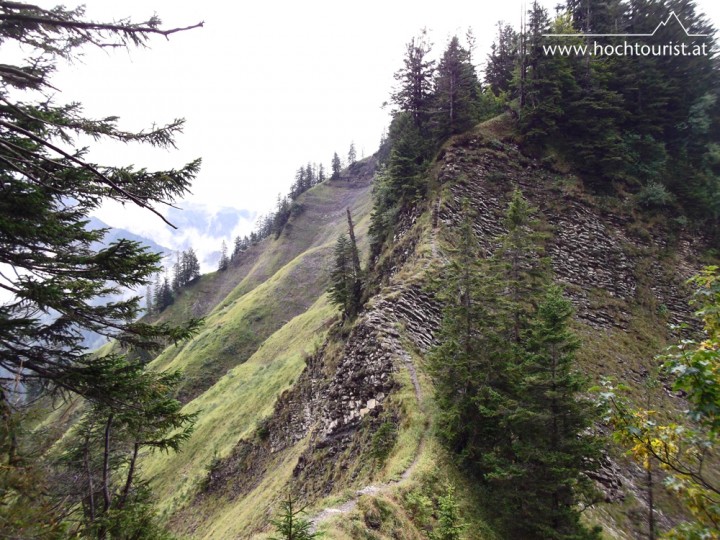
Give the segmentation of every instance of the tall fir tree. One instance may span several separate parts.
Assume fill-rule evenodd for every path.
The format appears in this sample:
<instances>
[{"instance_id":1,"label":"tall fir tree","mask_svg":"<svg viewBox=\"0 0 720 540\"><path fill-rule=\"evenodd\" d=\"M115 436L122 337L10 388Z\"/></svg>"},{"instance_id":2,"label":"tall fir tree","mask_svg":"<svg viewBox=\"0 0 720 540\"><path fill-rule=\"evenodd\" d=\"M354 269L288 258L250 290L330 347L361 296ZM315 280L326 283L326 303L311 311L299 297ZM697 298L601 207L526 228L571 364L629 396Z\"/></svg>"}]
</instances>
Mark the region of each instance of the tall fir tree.
<instances>
[{"instance_id":1,"label":"tall fir tree","mask_svg":"<svg viewBox=\"0 0 720 540\"><path fill-rule=\"evenodd\" d=\"M337 239L334 251L334 263L330 278L330 285L328 291L331 302L339 306L343 314L347 313L350 305L352 264L348 237L344 234L340 234Z\"/></svg>"},{"instance_id":2,"label":"tall fir tree","mask_svg":"<svg viewBox=\"0 0 720 540\"><path fill-rule=\"evenodd\" d=\"M116 340L122 348L158 349L166 340L179 337L184 329L155 326L136 321L142 309L139 295L110 302L124 290L144 287L160 268L161 257L137 242L121 239L99 248L107 230L86 228L89 216L109 200L145 209L159 220L165 219L158 209L186 195L200 167L199 159L175 170L155 171L134 167L97 164L87 161L86 141L113 141L165 148L174 146L174 137L184 128L182 119L138 133L119 129L117 116L107 115L98 119L84 116L81 103L56 103L60 93L51 78L60 63L75 61L84 46L131 48L146 45L153 35L169 36L182 29L163 29L157 16L139 23L125 19L112 23L88 20L82 7L48 9L20 2L0 3L0 40L7 46L19 45L18 54L0 67L0 97L4 104L0 111L0 186L0 266L15 269L13 273L3 272L0 287L12 300L0 304L0 365L8 381L37 382L39 387L75 393L94 400L122 400L113 383L114 371L84 349L82 329ZM44 313L53 313L48 319L40 316ZM184 327L188 332L195 322Z\"/></svg>"},{"instance_id":3,"label":"tall fir tree","mask_svg":"<svg viewBox=\"0 0 720 540\"><path fill-rule=\"evenodd\" d=\"M221 244L220 256L218 264L218 271L226 271L229 265L229 260L227 246L225 241L223 240Z\"/></svg>"},{"instance_id":4,"label":"tall fir tree","mask_svg":"<svg viewBox=\"0 0 720 540\"><path fill-rule=\"evenodd\" d=\"M419 35L412 38L406 46L406 52L403 62L403 67L394 74L399 86L392 95L392 100L398 107L400 111L409 113L416 128L423 129L426 125L429 115L433 90L432 86L434 70L434 61L428 58L431 48L428 38L427 30L423 29Z\"/></svg>"},{"instance_id":5,"label":"tall fir tree","mask_svg":"<svg viewBox=\"0 0 720 540\"><path fill-rule=\"evenodd\" d=\"M491 47L491 52L488 56L485 72L485 82L496 95L503 93L509 93L513 79L514 73L518 59L518 53L519 37L516 31L508 24L498 22L497 27L498 31L496 40Z\"/></svg>"},{"instance_id":6,"label":"tall fir tree","mask_svg":"<svg viewBox=\"0 0 720 540\"><path fill-rule=\"evenodd\" d=\"M480 477L485 469L482 464L484 451L503 436L503 426L490 402L495 404L505 399L503 393L505 374L500 368L505 338L503 324L507 318L501 315L506 310L502 303L492 302L492 298L503 298L498 293L502 287L489 271L485 254L481 249L473 228L473 215L468 201L463 201L463 220L458 232L457 246L450 253L450 263L444 269L438 285L438 295L444 304L442 323L439 334L439 345L431 352L430 361L439 413L437 423L442 441L458 456L462 464Z\"/></svg>"},{"instance_id":7,"label":"tall fir tree","mask_svg":"<svg viewBox=\"0 0 720 540\"><path fill-rule=\"evenodd\" d=\"M133 404L120 408L97 403L89 407L62 443L64 451L57 460L60 469L66 471L66 482L59 488L65 498L84 512L79 526L84 538L137 538L158 539L167 537L158 524L149 495L147 479L142 477L140 467L141 452L156 451L177 452L191 434L197 414L188 414L181 411L183 405L170 395L180 382L180 375L176 372L155 373L144 370L142 364L128 364L124 373L116 378L116 385L124 387L133 400Z\"/></svg>"},{"instance_id":8,"label":"tall fir tree","mask_svg":"<svg viewBox=\"0 0 720 540\"><path fill-rule=\"evenodd\" d=\"M355 317L360 309L362 294L362 273L359 253L350 209L349 206L346 210L347 217L350 259L352 264L349 282L350 289L349 292L349 301L347 313L350 318Z\"/></svg>"},{"instance_id":9,"label":"tall fir tree","mask_svg":"<svg viewBox=\"0 0 720 540\"><path fill-rule=\"evenodd\" d=\"M457 36L453 36L438 64L434 80L434 96L433 123L436 135L440 140L444 140L447 136L465 131L473 125L477 118L476 108L480 86L474 67L471 62L469 51L462 47Z\"/></svg>"},{"instance_id":10,"label":"tall fir tree","mask_svg":"<svg viewBox=\"0 0 720 540\"><path fill-rule=\"evenodd\" d=\"M510 338L517 343L520 341L528 316L534 309L536 301L548 278L550 269L549 262L544 256L544 240L546 235L540 231L540 223L536 217L537 209L532 206L519 189L514 189L502 222L507 232L500 237L500 246L493 258L495 270L505 283L504 293L511 308L512 321Z\"/></svg>"},{"instance_id":11,"label":"tall fir tree","mask_svg":"<svg viewBox=\"0 0 720 540\"><path fill-rule=\"evenodd\" d=\"M597 533L580 526L577 503L586 492L581 472L587 465L583 459L593 456L597 446L584 433L594 419L590 405L577 398L583 382L573 372L573 355L578 343L567 329L572 310L556 288L542 295L549 276L541 254L544 237L531 207L519 191L513 192L504 221L506 232L499 240L499 247L489 260L481 252L472 227L472 215L467 204L450 265L443 273L439 296L446 302L438 347L430 355L439 413L438 425L442 439L468 471L482 482L499 527L512 538L595 538Z\"/></svg>"},{"instance_id":12,"label":"tall fir tree","mask_svg":"<svg viewBox=\"0 0 720 540\"><path fill-rule=\"evenodd\" d=\"M360 311L363 286L361 264L350 210L348 207L347 211L348 235L342 234L337 238L334 254L334 264L331 274L329 292L331 301L340 307L344 318L354 318Z\"/></svg>"},{"instance_id":13,"label":"tall fir tree","mask_svg":"<svg viewBox=\"0 0 720 540\"><path fill-rule=\"evenodd\" d=\"M508 511L506 528L516 537L544 539L549 538L566 539L599 538L598 531L585 528L580 522L579 503L592 504L595 494L594 487L585 473L598 463L600 442L591 430L593 423L599 419L597 406L581 395L588 388L575 363L575 353L581 345L569 328L573 312L571 303L564 298L560 287L550 286L529 322L527 332L523 339L523 351L513 391L520 398L507 421L515 436L512 448L512 469L501 481ZM524 486L522 491L517 489L518 484Z\"/></svg>"},{"instance_id":14,"label":"tall fir tree","mask_svg":"<svg viewBox=\"0 0 720 540\"><path fill-rule=\"evenodd\" d=\"M331 166L332 174L330 178L332 180L336 180L340 178L342 167L342 163L337 153L335 152L332 159Z\"/></svg>"}]
</instances>

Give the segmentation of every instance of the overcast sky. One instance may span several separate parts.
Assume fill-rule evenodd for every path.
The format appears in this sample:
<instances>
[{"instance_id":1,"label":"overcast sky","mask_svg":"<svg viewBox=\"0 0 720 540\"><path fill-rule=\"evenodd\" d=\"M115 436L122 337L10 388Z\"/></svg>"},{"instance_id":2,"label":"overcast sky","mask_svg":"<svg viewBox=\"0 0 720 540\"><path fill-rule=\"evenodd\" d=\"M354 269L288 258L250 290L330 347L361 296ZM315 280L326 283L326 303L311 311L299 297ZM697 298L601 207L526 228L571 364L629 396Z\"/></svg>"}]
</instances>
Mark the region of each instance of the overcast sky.
<instances>
[{"instance_id":1,"label":"overcast sky","mask_svg":"<svg viewBox=\"0 0 720 540\"><path fill-rule=\"evenodd\" d=\"M298 166L309 161L323 163L327 169L334 150L345 159L352 140L360 155L373 153L389 120L389 111L380 109L394 83L393 74L401 65L405 43L424 26L430 29L435 53L439 55L452 33L463 34L471 26L477 38L476 63L484 62L499 19L517 25L523 5L520 1L394 0L352 2L306 1L247 2L162 0L86 1L88 17L105 21L128 16L140 21L157 12L166 27L184 26L204 21L204 28L152 40L150 48L125 51L88 50L82 62L62 68L53 81L60 90L57 101L82 101L87 114L97 116L120 115L122 128L139 129L184 116L187 122L184 134L177 139L178 151L167 151L131 146L104 145L93 149L92 160L122 166L130 163L151 168L174 167L199 156L204 160L202 170L194 185L191 200L209 205L263 211L272 206L278 192L286 193ZM151 214L126 210L109 209L100 216L106 222L142 233L162 226ZM716 25L720 20L720 1L708 0L697 3ZM543 3L550 8L559 2L547 1ZM56 4L42 1L43 7Z\"/></svg>"}]
</instances>

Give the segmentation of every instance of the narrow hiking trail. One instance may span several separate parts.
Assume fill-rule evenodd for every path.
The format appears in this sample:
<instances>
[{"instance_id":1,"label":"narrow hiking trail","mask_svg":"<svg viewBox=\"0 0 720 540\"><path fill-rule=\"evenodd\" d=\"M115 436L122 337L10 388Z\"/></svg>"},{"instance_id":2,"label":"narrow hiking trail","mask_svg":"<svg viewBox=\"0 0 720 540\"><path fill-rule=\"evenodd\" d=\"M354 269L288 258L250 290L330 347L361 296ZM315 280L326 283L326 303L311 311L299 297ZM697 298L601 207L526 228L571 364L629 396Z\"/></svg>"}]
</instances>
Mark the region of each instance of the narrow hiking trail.
<instances>
[{"instance_id":1,"label":"narrow hiking trail","mask_svg":"<svg viewBox=\"0 0 720 540\"><path fill-rule=\"evenodd\" d=\"M404 471L400 474L399 479L365 486L354 492L352 498L337 506L322 509L309 520L311 524L311 532L316 532L319 525L336 516L350 513L355 509L360 498L365 495L378 495L388 492L411 477L423 452L429 432L429 426L422 434L417 446L414 459ZM403 364L409 373L413 386L415 398L421 411L425 412L425 402L416 367L410 354L401 349L399 353ZM435 260L446 262L438 247L438 218L440 206L440 200L438 200L433 211L433 221L430 236L431 258L425 265L426 270Z\"/></svg>"},{"instance_id":2,"label":"narrow hiking trail","mask_svg":"<svg viewBox=\"0 0 720 540\"><path fill-rule=\"evenodd\" d=\"M355 509L360 498L364 495L377 495L385 493L397 486L402 482L408 479L412 474L424 449L425 441L428 434L427 430L422 434L416 450L415 457L408 467L401 474L399 480L392 480L381 483L368 485L356 491L351 499L338 506L326 508L317 513L310 519L311 527L311 532L316 532L318 526L333 517L340 515L349 513ZM404 366L408 369L414 389L414 394L419 406L422 410L424 405L422 389L419 380L416 368L409 354L405 353L402 358Z\"/></svg>"}]
</instances>

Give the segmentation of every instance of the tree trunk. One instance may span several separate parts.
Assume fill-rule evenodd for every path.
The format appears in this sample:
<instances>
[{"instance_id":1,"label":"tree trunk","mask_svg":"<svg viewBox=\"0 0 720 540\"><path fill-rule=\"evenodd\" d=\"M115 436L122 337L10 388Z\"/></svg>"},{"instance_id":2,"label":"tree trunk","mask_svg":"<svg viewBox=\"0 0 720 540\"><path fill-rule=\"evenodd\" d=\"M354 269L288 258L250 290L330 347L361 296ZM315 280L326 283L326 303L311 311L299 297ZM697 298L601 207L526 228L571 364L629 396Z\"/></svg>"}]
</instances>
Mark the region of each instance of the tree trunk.
<instances>
[{"instance_id":1,"label":"tree trunk","mask_svg":"<svg viewBox=\"0 0 720 540\"><path fill-rule=\"evenodd\" d=\"M94 485L89 457L89 435L86 435L84 449L84 462L87 475L89 499L89 515L91 524L95 519Z\"/></svg>"},{"instance_id":2,"label":"tree trunk","mask_svg":"<svg viewBox=\"0 0 720 540\"><path fill-rule=\"evenodd\" d=\"M646 473L648 497L648 536L649 540L655 540L656 537L655 530L654 503L653 482L652 461L650 459Z\"/></svg>"},{"instance_id":3,"label":"tree trunk","mask_svg":"<svg viewBox=\"0 0 720 540\"><path fill-rule=\"evenodd\" d=\"M105 512L107 512L111 505L111 501L109 481L110 442L110 437L111 427L113 419L113 415L109 415L105 428L104 441L103 477L103 486L104 508Z\"/></svg>"},{"instance_id":4,"label":"tree trunk","mask_svg":"<svg viewBox=\"0 0 720 540\"><path fill-rule=\"evenodd\" d=\"M125 485L123 489L122 495L120 500L118 504L118 508L121 509L123 508L126 502L132 483L135 470L136 462L138 455L140 444L136 441L134 445L132 457L130 463Z\"/></svg>"}]
</instances>

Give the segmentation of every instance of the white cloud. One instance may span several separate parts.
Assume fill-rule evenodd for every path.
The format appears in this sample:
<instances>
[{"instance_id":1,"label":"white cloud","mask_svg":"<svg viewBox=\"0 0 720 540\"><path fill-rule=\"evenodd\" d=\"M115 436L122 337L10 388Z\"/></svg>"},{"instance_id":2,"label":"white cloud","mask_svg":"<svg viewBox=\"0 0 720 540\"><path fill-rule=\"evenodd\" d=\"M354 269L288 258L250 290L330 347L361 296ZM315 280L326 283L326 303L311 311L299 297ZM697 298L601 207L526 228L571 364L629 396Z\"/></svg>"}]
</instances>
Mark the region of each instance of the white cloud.
<instances>
[{"instance_id":1,"label":"white cloud","mask_svg":"<svg viewBox=\"0 0 720 540\"><path fill-rule=\"evenodd\" d=\"M86 0L88 16L99 19L146 18L157 12L167 27L182 26L205 20L205 28L173 35L168 41L160 37L151 40L150 48L114 51L87 50L84 62L61 69L53 83L62 90L57 99L82 102L92 116L119 115L126 128L137 129L183 117L187 119L185 133L178 138L178 149L169 151L140 147L105 144L95 147L91 155L96 161L158 168L175 167L197 157L203 157L203 168L194 185L191 200L210 205L238 207L263 212L273 205L277 192L287 192L296 168L307 161L329 163L334 150L344 157L351 141L367 154L374 152L390 117L379 106L388 99L394 72L401 66L405 43L424 26L430 28L438 55L450 35L472 27L477 38L476 60L483 63L495 35L495 23L501 19L517 25L523 8L531 2L468 2L464 0L369 1L358 3L332 1L228 2L217 0L190 2L174 0L128 0L121 2ZM125 208L129 220L163 237L157 218L147 213L135 213ZM699 3L712 20L720 17L720 3L705 0ZM544 0L551 13L558 0ZM107 216L119 214L117 209L107 208Z\"/></svg>"}]
</instances>

